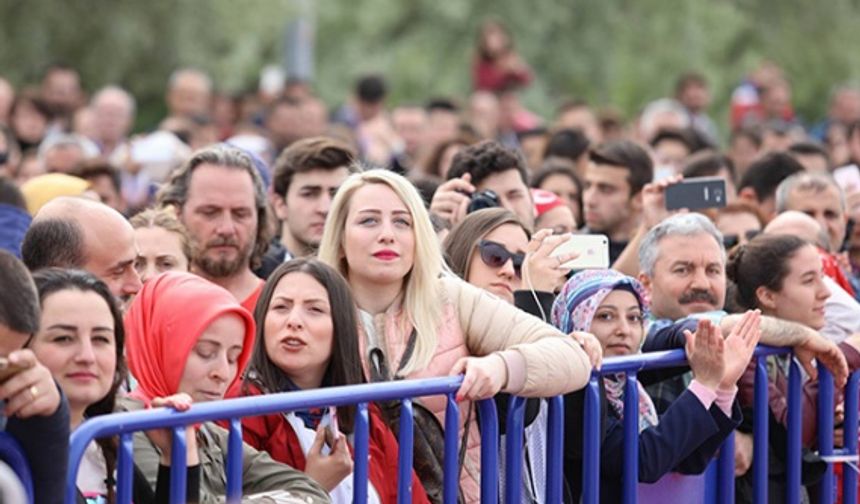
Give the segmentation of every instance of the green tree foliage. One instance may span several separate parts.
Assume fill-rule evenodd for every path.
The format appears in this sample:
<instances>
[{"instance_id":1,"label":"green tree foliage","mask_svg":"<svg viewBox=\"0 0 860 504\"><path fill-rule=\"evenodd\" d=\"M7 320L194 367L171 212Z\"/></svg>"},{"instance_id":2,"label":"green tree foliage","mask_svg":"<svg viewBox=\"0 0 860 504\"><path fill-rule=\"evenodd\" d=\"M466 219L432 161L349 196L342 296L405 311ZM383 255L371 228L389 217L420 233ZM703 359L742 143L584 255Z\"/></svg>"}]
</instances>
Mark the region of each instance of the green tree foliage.
<instances>
[{"instance_id":1,"label":"green tree foliage","mask_svg":"<svg viewBox=\"0 0 860 504\"><path fill-rule=\"evenodd\" d=\"M798 0L688 0L676 3L659 0L459 0L451 1L429 0L151 0L147 2L94 0L8 0L0 3L0 73L19 85L35 83L48 63L62 61L81 69L88 90L114 81L132 90L141 102L141 126L151 126L163 112L162 95L169 72L180 65L191 65L210 71L221 89L234 92L252 88L263 65L281 61L285 25L304 11L316 24L316 88L330 104L345 100L356 76L369 72L382 72L392 81L392 103L418 102L435 95L465 96L470 88L470 68L477 26L489 15L504 20L515 34L517 49L536 71L537 79L524 95L527 105L548 116L563 97L580 96L599 106L612 105L630 118L650 99L670 94L678 73L693 69L704 73L713 84L715 116L723 122L730 91L758 61L766 57L783 66L792 83L795 107L810 122L825 115L827 98L834 85L860 78L860 54L851 49L860 43L860 8L855 0L834 0L814 3Z\"/></svg>"}]
</instances>

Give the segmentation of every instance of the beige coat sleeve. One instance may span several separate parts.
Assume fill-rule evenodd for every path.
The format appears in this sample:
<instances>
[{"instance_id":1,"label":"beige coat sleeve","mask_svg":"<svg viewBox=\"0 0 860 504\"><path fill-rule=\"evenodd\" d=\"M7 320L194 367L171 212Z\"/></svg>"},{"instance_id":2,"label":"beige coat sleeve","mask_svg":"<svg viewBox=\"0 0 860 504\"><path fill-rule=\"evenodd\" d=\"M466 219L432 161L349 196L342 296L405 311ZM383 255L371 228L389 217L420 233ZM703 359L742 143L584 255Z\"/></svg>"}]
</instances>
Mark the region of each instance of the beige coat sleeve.
<instances>
[{"instance_id":1,"label":"beige coat sleeve","mask_svg":"<svg viewBox=\"0 0 860 504\"><path fill-rule=\"evenodd\" d=\"M513 394L528 397L545 397L562 394L583 388L589 379L592 368L586 353L576 341L550 325L481 289L455 278L447 277L442 279L444 291L455 307L470 353L479 357L499 351L512 350L518 352L525 361L525 383L521 390L505 390Z\"/></svg>"}]
</instances>

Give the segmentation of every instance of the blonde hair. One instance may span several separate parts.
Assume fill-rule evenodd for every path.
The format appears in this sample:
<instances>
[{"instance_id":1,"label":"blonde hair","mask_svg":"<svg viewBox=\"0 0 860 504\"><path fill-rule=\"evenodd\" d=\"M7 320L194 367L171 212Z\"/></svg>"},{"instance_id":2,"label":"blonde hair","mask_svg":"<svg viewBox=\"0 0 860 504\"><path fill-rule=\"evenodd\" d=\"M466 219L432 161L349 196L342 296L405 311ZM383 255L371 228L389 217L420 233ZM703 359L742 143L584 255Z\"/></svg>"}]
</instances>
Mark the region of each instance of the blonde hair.
<instances>
[{"instance_id":1,"label":"blonde hair","mask_svg":"<svg viewBox=\"0 0 860 504\"><path fill-rule=\"evenodd\" d=\"M381 169L373 169L351 175L340 187L332 203L325 226L318 253L319 259L337 269L345 278L349 278L349 269L344 252L344 240L346 221L352 196L360 188L370 184L382 184L393 190L408 209L412 217L415 237L415 250L413 266L404 279L404 311L417 334L414 350L408 362L404 364L401 371L404 375L426 368L435 353L438 339L437 334L442 315L441 286L439 282L440 275L447 271L440 248L427 211L417 190L407 179L390 171Z\"/></svg>"},{"instance_id":2,"label":"blonde hair","mask_svg":"<svg viewBox=\"0 0 860 504\"><path fill-rule=\"evenodd\" d=\"M133 216L129 221L131 225L134 229L147 228L160 228L179 235L182 251L190 265L194 254L192 241L188 232L177 216L176 211L173 207L150 207Z\"/></svg>"}]
</instances>

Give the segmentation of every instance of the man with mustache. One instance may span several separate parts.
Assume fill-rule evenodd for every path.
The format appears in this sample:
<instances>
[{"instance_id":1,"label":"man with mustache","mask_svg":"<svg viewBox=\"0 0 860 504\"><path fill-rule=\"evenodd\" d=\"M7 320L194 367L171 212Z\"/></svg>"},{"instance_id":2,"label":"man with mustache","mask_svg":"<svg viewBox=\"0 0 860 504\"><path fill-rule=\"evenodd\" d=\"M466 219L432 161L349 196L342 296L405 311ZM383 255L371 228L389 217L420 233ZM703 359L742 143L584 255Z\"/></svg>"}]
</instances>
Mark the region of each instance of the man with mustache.
<instances>
[{"instance_id":1,"label":"man with mustache","mask_svg":"<svg viewBox=\"0 0 860 504\"><path fill-rule=\"evenodd\" d=\"M192 238L195 248L191 269L195 273L227 289L247 309L252 313L264 283L253 273L252 268L258 267L268 246L267 205L263 182L249 155L239 149L220 144L199 150L184 164L173 172L168 182L158 194L158 204L175 206L179 216Z\"/></svg>"},{"instance_id":2,"label":"man with mustache","mask_svg":"<svg viewBox=\"0 0 860 504\"><path fill-rule=\"evenodd\" d=\"M720 324L723 334L728 334L741 315L727 315L723 310L726 297L726 254L721 235L711 221L701 214L687 213L668 217L648 231L639 247L640 280L650 295L652 321L647 335L652 336L656 330L676 321L691 319L690 324L694 326L696 318L707 317ZM821 359L834 374L838 384L847 378L847 363L836 345L808 327L764 315L761 320L762 344L778 346L792 346L806 368L812 375L812 357ZM657 407L671 403L675 396L671 382L663 382L654 386L652 397ZM647 336L643 351L653 350Z\"/></svg>"},{"instance_id":3,"label":"man with mustache","mask_svg":"<svg viewBox=\"0 0 860 504\"><path fill-rule=\"evenodd\" d=\"M721 235L711 221L701 214L683 213L666 218L647 232L639 246L640 280L647 290L651 300L651 321L642 352L661 350L684 343L668 344L653 337L659 329L682 319L693 330L697 318L708 318L720 325L723 334L728 335L741 315L728 315L723 310L726 294L726 254ZM794 347L795 354L810 376L817 376L811 360L818 357L834 374L834 380L838 387L844 386L848 371L846 359L836 345L812 329L799 324L771 317L761 316L761 344ZM685 390L687 378L681 376L654 384L647 388L658 412L662 412ZM736 475L742 475L748 471L752 461L752 436L738 431L736 436L735 469ZM650 208L653 216L655 209L663 207L663 184L651 184L646 189L646 208Z\"/></svg>"}]
</instances>

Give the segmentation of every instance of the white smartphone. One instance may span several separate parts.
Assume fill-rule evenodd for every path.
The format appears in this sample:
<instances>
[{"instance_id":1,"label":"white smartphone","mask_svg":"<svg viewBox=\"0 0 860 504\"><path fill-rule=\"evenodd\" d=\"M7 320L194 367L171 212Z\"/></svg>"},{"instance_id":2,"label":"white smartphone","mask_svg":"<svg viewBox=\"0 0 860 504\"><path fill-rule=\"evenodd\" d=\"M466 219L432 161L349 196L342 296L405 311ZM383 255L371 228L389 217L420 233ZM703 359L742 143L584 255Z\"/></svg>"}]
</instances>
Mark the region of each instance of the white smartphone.
<instances>
[{"instance_id":1,"label":"white smartphone","mask_svg":"<svg viewBox=\"0 0 860 504\"><path fill-rule=\"evenodd\" d=\"M330 406L327 413L320 421L320 426L326 429L326 441L328 445L333 448L339 436L339 432L336 408L335 406Z\"/></svg>"},{"instance_id":2,"label":"white smartphone","mask_svg":"<svg viewBox=\"0 0 860 504\"><path fill-rule=\"evenodd\" d=\"M860 190L860 169L857 165L853 164L837 168L833 173L833 177L841 188L846 192L852 192Z\"/></svg>"},{"instance_id":3,"label":"white smartphone","mask_svg":"<svg viewBox=\"0 0 860 504\"><path fill-rule=\"evenodd\" d=\"M579 253L577 258L567 262L562 265L573 270L588 269L604 269L609 268L610 264L609 259L609 241L607 235L597 234L575 234L567 241L557 246L550 254L552 258L563 254L574 253Z\"/></svg>"}]
</instances>

